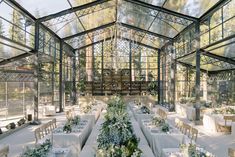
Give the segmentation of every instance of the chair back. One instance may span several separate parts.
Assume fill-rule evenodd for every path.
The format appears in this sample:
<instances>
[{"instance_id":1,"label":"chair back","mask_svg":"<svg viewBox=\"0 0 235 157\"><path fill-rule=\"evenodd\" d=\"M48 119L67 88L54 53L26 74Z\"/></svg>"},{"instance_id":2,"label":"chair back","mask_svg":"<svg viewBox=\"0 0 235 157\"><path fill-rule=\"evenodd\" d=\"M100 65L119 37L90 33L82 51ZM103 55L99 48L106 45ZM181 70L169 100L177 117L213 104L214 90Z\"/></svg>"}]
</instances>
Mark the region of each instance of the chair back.
<instances>
[{"instance_id":1,"label":"chair back","mask_svg":"<svg viewBox=\"0 0 235 157\"><path fill-rule=\"evenodd\" d=\"M228 156L231 157L235 157L235 148L228 148Z\"/></svg>"},{"instance_id":2,"label":"chair back","mask_svg":"<svg viewBox=\"0 0 235 157\"><path fill-rule=\"evenodd\" d=\"M8 157L9 149L9 145L3 145L5 146L0 146L0 157Z\"/></svg>"}]
</instances>

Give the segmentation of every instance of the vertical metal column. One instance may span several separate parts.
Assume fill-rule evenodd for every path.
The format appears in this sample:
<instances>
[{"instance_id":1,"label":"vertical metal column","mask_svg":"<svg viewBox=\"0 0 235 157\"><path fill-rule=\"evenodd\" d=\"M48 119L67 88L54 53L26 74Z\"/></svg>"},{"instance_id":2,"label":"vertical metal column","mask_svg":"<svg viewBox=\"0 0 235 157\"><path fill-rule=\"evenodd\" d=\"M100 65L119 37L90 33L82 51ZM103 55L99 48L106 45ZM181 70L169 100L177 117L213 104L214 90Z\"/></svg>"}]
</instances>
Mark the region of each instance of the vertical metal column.
<instances>
[{"instance_id":1,"label":"vertical metal column","mask_svg":"<svg viewBox=\"0 0 235 157\"><path fill-rule=\"evenodd\" d=\"M161 59L162 65L161 69L162 67L162 84L161 85L162 87L161 90L162 88L161 92L160 96L161 94L161 100L164 105L165 105L165 100L164 102L165 98L166 84L166 56L165 53L163 57L162 55L162 61Z\"/></svg>"},{"instance_id":2,"label":"vertical metal column","mask_svg":"<svg viewBox=\"0 0 235 157\"><path fill-rule=\"evenodd\" d=\"M102 49L101 56L101 60L102 58L101 63L101 92L103 96L104 94L104 81L103 76L104 78L103 74L104 64L104 57L103 59L104 55L104 42L102 41L101 45L102 43L102 47L101 51Z\"/></svg>"},{"instance_id":3,"label":"vertical metal column","mask_svg":"<svg viewBox=\"0 0 235 157\"><path fill-rule=\"evenodd\" d=\"M76 63L76 58L75 53L74 51L73 61L73 65L72 69L73 71L72 75L73 79L72 77L73 81L72 79L73 83L73 89L72 94L73 92L73 103L72 101L73 105L76 105L76 94L77 96L76 87L76 70L77 72Z\"/></svg>"},{"instance_id":4,"label":"vertical metal column","mask_svg":"<svg viewBox=\"0 0 235 157\"><path fill-rule=\"evenodd\" d=\"M128 85L130 85L129 89L129 93L131 96L132 86L132 47L131 40L129 40L129 46L130 50L129 55L129 63L130 77L130 84Z\"/></svg>"},{"instance_id":5,"label":"vertical metal column","mask_svg":"<svg viewBox=\"0 0 235 157\"><path fill-rule=\"evenodd\" d=\"M63 59L63 42L64 41L60 40L60 50L59 65L59 112L63 112L63 91L64 93L63 88L63 61L62 63Z\"/></svg>"},{"instance_id":6,"label":"vertical metal column","mask_svg":"<svg viewBox=\"0 0 235 157\"><path fill-rule=\"evenodd\" d=\"M55 91L54 93L55 85L55 71L56 57L56 41L54 44L54 52L53 57L54 55L53 59L52 68L52 75L51 73L52 77L51 79L52 83L52 105L54 106L55 105L54 102L55 95L54 97Z\"/></svg>"},{"instance_id":7,"label":"vertical metal column","mask_svg":"<svg viewBox=\"0 0 235 157\"><path fill-rule=\"evenodd\" d=\"M197 41L196 50L196 75L195 86L196 102L195 108L196 112L196 116L195 120L198 121L200 121L200 26L198 21L196 24L195 32L196 34L196 43Z\"/></svg>"},{"instance_id":8,"label":"vertical metal column","mask_svg":"<svg viewBox=\"0 0 235 157\"><path fill-rule=\"evenodd\" d=\"M6 120L8 116L8 106L9 108L8 103L8 82L5 82L5 96L6 102L5 100L6 104L5 103L7 110L7 111L5 115Z\"/></svg>"},{"instance_id":9,"label":"vertical metal column","mask_svg":"<svg viewBox=\"0 0 235 157\"><path fill-rule=\"evenodd\" d=\"M91 47L92 53L92 57L91 55L92 59L92 63L91 72L91 77L92 81L91 79L92 83L92 97L94 94L94 87L95 89L94 83L95 85L94 78L94 70L95 66L94 68L95 64L95 60L94 57L95 59L94 54L94 45L92 45Z\"/></svg>"},{"instance_id":10,"label":"vertical metal column","mask_svg":"<svg viewBox=\"0 0 235 157\"><path fill-rule=\"evenodd\" d=\"M34 122L35 124L39 124L38 114L39 100L39 79L38 81L39 77L39 64L41 64L39 58L39 22L36 22L35 25L35 51L36 53L34 61L34 68L35 66L34 73Z\"/></svg>"},{"instance_id":11,"label":"vertical metal column","mask_svg":"<svg viewBox=\"0 0 235 157\"><path fill-rule=\"evenodd\" d=\"M158 83L157 81L158 85L158 103L160 106L161 102L161 81L160 77L161 73L160 75L160 70L161 62L160 64L161 58L160 60L161 51L162 50L158 49L158 61L157 59L158 63Z\"/></svg>"},{"instance_id":12,"label":"vertical metal column","mask_svg":"<svg viewBox=\"0 0 235 157\"><path fill-rule=\"evenodd\" d=\"M170 87L171 95L170 100L171 100L169 108L169 111L175 111L175 95L176 91L175 93L176 79L176 72L177 66L175 58L174 47L172 46L174 46L172 42L171 49L171 65L170 74L171 80Z\"/></svg>"}]
</instances>

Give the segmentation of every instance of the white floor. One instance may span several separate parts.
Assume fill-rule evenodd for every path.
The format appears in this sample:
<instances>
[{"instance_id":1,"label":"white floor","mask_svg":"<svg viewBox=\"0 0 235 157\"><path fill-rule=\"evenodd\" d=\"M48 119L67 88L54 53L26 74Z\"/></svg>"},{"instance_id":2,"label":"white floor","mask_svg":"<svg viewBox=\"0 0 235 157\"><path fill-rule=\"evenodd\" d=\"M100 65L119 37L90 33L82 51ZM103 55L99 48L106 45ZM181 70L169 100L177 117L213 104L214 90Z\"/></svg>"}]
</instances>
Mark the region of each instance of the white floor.
<instances>
[{"instance_id":1,"label":"white floor","mask_svg":"<svg viewBox=\"0 0 235 157\"><path fill-rule=\"evenodd\" d=\"M220 134L214 135L216 134L210 134L201 126L195 126L200 131L199 136L197 142L200 145L205 148L209 151L213 153L218 157L228 157L227 152L227 151L229 147L234 147L235 149L235 138L231 135L226 135ZM10 147L10 152L9 157L17 157L23 150L26 146L28 146L33 145L35 140L34 135L34 129L40 126L28 126L28 127L21 130L1 140L0 141L0 145L3 144L8 144ZM58 123L65 121L65 117L64 114L58 114L55 116L57 119ZM170 121L173 122L175 117L177 116L176 114L172 114L168 116ZM42 121L43 123L55 117L49 117Z\"/></svg>"}]
</instances>

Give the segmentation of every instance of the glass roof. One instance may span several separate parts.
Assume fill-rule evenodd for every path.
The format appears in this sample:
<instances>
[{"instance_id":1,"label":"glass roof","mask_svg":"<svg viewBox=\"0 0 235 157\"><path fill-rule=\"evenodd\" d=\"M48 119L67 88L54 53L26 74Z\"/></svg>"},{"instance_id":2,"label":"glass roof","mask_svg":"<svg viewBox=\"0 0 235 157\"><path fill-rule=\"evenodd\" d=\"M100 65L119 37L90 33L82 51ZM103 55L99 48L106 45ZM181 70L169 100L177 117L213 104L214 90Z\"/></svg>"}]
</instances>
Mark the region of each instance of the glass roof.
<instances>
[{"instance_id":1,"label":"glass roof","mask_svg":"<svg viewBox=\"0 0 235 157\"><path fill-rule=\"evenodd\" d=\"M170 10L184 14L195 17L199 18L201 16L213 6L220 0L166 0L166 1L163 7ZM153 5L160 6L164 3L164 0L140 0L142 1Z\"/></svg>"},{"instance_id":2,"label":"glass roof","mask_svg":"<svg viewBox=\"0 0 235 157\"><path fill-rule=\"evenodd\" d=\"M119 4L118 11L118 21L129 24L134 26L160 34L169 37L173 38L175 36L180 32L186 27L192 23L192 21L188 21L188 20L158 11L128 2L123 1Z\"/></svg>"},{"instance_id":3,"label":"glass roof","mask_svg":"<svg viewBox=\"0 0 235 157\"><path fill-rule=\"evenodd\" d=\"M56 7L51 7L55 5L55 1L53 0L16 0L16 2L17 2L30 12L33 15L37 18L38 18L52 14L59 12L63 10L71 8L71 4L73 8L74 7L78 6L83 5L90 2L94 1L96 0L56 0Z\"/></svg>"}]
</instances>

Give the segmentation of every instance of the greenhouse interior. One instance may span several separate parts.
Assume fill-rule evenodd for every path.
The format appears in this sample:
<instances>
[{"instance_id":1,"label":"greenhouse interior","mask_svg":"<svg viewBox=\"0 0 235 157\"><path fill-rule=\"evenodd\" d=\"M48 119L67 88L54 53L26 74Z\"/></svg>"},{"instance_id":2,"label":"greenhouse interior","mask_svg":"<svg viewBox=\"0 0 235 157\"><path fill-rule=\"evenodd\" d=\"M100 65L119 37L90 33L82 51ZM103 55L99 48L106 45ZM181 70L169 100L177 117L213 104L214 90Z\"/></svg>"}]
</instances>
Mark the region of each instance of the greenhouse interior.
<instances>
[{"instance_id":1,"label":"greenhouse interior","mask_svg":"<svg viewBox=\"0 0 235 157\"><path fill-rule=\"evenodd\" d=\"M235 0L55 0L0 0L0 157L235 157Z\"/></svg>"}]
</instances>

